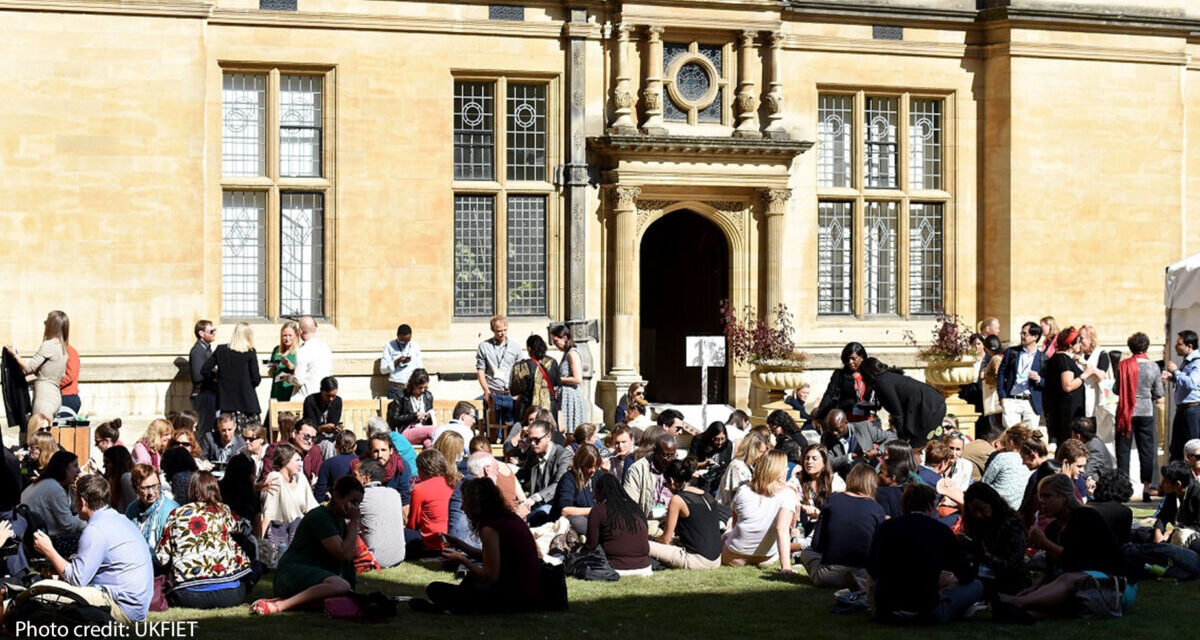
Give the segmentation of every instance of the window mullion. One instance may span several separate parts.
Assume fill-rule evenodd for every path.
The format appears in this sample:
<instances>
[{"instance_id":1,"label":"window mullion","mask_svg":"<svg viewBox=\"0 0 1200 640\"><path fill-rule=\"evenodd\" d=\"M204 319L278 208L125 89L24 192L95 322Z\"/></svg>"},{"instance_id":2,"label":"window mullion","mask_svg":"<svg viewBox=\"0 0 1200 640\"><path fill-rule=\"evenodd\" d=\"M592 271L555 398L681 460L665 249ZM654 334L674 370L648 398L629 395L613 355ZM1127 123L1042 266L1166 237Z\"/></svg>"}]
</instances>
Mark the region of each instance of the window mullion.
<instances>
[{"instance_id":1,"label":"window mullion","mask_svg":"<svg viewBox=\"0 0 1200 640\"><path fill-rule=\"evenodd\" d=\"M282 213L280 191L277 186L272 186L267 195L267 206L265 219L266 233L266 302L265 315L269 318L278 318L281 298L280 292L281 246L280 234Z\"/></svg>"},{"instance_id":2,"label":"window mullion","mask_svg":"<svg viewBox=\"0 0 1200 640\"><path fill-rule=\"evenodd\" d=\"M852 242L853 247L852 306L853 314L859 318L863 318L865 310L864 299L865 275L866 277L864 254L865 207L866 203L865 199L861 195L854 200L855 205L852 212L852 227L853 231Z\"/></svg>"},{"instance_id":3,"label":"window mullion","mask_svg":"<svg viewBox=\"0 0 1200 640\"><path fill-rule=\"evenodd\" d=\"M910 240L909 233L910 228L909 197L903 197L900 202L897 223L896 271L897 303L896 314L907 319L910 315L910 297L909 293L910 279L910 265L909 261L910 249L909 244Z\"/></svg>"},{"instance_id":4,"label":"window mullion","mask_svg":"<svg viewBox=\"0 0 1200 640\"><path fill-rule=\"evenodd\" d=\"M858 192L852 214L853 242L852 310L855 316L861 318L864 313L864 298L865 266L863 256L865 223L865 200L862 196L865 186L866 166L865 145L866 127L861 125L865 120L865 92L860 90L855 95L852 114L855 125L853 129L852 187Z\"/></svg>"}]
</instances>

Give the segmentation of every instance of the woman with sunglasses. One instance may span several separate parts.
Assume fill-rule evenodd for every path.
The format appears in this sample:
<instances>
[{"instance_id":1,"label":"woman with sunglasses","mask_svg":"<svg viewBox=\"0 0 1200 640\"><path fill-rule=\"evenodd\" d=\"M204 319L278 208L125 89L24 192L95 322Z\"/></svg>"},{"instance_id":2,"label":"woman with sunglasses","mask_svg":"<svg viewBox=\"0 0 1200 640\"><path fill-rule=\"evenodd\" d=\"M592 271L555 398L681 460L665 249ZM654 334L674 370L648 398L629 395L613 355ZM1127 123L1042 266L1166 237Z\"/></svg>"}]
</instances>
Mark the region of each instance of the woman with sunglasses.
<instances>
[{"instance_id":1,"label":"woman with sunglasses","mask_svg":"<svg viewBox=\"0 0 1200 640\"><path fill-rule=\"evenodd\" d=\"M645 394L644 385L640 382L633 382L629 386L626 394L621 397L614 414L614 424L626 422L626 414L628 407L635 403L639 398L644 400Z\"/></svg>"}]
</instances>

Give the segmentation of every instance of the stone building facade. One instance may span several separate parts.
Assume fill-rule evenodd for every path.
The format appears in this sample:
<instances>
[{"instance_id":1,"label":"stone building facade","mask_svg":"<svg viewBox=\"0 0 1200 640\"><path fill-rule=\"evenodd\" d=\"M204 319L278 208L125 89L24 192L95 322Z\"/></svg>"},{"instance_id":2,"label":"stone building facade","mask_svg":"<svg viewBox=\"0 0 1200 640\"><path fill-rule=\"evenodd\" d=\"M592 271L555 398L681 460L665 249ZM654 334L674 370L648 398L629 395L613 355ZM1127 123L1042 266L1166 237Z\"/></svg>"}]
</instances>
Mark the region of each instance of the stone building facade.
<instances>
[{"instance_id":1,"label":"stone building facade","mask_svg":"<svg viewBox=\"0 0 1200 640\"><path fill-rule=\"evenodd\" d=\"M860 0L690 0L506 2L371 0L0 0L0 53L9 83L0 107L0 161L7 189L0 229L12 247L2 259L0 335L26 352L36 346L46 311L67 310L82 363L82 395L94 415L149 414L182 405L188 389L177 368L198 317L220 321L222 342L239 319L251 322L263 357L276 342L280 319L309 312L320 317L348 397L381 392L377 353L402 321L413 326L440 398L473 395L473 351L494 312L511 315L514 340L567 320L587 347L593 397L607 407L630 381L651 378L651 398L684 401L700 375L683 364L683 337L719 332L718 300L765 309L786 303L816 369L831 367L843 342L858 339L897 364L913 364L904 333L925 334L934 310L1001 319L1005 339L1015 338L1019 322L1045 315L1097 325L1104 344L1120 345L1136 329L1162 343L1161 273L1166 264L1199 250L1200 133L1200 5L1186 0ZM732 365L713 374L710 398L744 406L749 390L747 368Z\"/></svg>"}]
</instances>

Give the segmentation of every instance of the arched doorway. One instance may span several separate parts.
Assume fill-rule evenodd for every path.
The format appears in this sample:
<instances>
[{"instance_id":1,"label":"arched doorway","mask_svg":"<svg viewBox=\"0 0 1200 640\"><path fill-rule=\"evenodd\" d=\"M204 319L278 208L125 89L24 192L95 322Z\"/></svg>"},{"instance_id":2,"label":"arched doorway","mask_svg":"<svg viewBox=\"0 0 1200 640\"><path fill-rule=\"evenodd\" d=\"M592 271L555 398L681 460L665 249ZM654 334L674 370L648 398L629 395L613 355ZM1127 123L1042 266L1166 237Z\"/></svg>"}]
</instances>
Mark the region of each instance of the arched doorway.
<instances>
[{"instance_id":1,"label":"arched doorway","mask_svg":"<svg viewBox=\"0 0 1200 640\"><path fill-rule=\"evenodd\" d=\"M651 383L647 395L652 401L679 404L699 404L701 371L698 367L685 367L685 338L689 336L722 334L718 302L729 297L730 277L730 259L727 239L717 225L695 212L681 210L670 213L654 222L644 233L640 245L640 374ZM728 396L727 367L710 368L707 392L709 403L725 403Z\"/></svg>"}]
</instances>

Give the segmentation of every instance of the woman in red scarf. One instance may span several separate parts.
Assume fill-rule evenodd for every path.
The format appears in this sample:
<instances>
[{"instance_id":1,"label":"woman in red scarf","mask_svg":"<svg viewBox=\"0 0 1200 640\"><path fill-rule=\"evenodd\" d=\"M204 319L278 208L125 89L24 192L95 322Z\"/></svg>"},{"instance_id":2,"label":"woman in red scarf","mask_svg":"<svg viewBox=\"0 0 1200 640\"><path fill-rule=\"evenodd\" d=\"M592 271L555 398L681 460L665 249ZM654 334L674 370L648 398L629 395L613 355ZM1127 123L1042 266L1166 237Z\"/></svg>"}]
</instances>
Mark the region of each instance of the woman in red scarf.
<instances>
[{"instance_id":1,"label":"woman in red scarf","mask_svg":"<svg viewBox=\"0 0 1200 640\"><path fill-rule=\"evenodd\" d=\"M1144 502L1148 502L1152 496L1158 496L1157 481L1156 403L1165 395L1159 367L1146 355L1150 342L1148 336L1140 331L1129 337L1127 344L1133 356L1120 362L1118 369L1118 396L1115 445L1118 470L1128 477L1131 446L1136 438Z\"/></svg>"}]
</instances>

